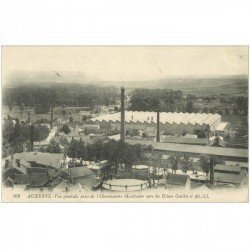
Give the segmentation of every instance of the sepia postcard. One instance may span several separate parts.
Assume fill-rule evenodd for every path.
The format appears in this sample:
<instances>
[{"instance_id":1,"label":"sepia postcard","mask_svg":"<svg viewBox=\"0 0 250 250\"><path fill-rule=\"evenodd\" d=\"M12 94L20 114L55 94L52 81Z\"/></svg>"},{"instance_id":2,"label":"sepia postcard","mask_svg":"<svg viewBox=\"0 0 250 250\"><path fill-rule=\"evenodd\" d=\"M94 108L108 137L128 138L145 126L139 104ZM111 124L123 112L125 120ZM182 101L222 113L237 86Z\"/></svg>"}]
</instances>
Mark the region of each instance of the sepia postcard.
<instances>
[{"instance_id":1,"label":"sepia postcard","mask_svg":"<svg viewBox=\"0 0 250 250\"><path fill-rule=\"evenodd\" d=\"M2 145L1 178L2 202L249 202L248 144L248 78L249 46L2 46Z\"/></svg>"}]
</instances>

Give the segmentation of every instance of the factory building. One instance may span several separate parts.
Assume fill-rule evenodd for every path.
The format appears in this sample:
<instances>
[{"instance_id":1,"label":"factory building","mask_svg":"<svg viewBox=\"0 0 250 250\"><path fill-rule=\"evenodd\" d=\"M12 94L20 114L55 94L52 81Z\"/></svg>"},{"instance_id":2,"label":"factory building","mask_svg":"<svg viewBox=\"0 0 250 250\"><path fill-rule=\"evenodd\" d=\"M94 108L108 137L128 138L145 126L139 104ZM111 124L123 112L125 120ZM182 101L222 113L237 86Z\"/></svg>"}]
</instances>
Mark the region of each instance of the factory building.
<instances>
[{"instance_id":1,"label":"factory building","mask_svg":"<svg viewBox=\"0 0 250 250\"><path fill-rule=\"evenodd\" d=\"M221 117L219 114L191 113L172 113L160 112L158 117L157 116L157 112L140 112L126 111L125 120L125 133L126 135L131 133L136 134L143 133L150 134L155 137L157 133L157 118L159 119L159 124L160 134L171 135L192 134L196 134L200 131L208 132L215 132L217 127L221 124ZM102 128L106 128L107 131L113 131L114 134L120 132L121 121L121 117L120 113L114 113L100 116L90 119L90 123L98 125Z\"/></svg>"}]
</instances>

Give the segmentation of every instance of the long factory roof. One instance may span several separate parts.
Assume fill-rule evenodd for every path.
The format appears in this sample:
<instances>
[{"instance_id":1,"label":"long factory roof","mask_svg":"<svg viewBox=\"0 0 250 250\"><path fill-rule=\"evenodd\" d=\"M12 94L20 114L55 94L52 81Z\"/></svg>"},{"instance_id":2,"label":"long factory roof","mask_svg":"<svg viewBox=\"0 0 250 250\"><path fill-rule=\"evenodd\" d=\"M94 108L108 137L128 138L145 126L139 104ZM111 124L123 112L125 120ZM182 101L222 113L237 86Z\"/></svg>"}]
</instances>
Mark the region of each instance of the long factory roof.
<instances>
[{"instance_id":1,"label":"long factory roof","mask_svg":"<svg viewBox=\"0 0 250 250\"><path fill-rule=\"evenodd\" d=\"M221 116L218 114L214 114L208 113L210 114L202 113L181 113L173 112L175 113L167 112L161 112L160 115L160 123L165 124L167 123L172 124L174 123L180 125L181 123L186 125L189 124L195 125L196 124L203 125L203 124L212 126L211 125L218 120ZM135 111L137 112L130 111L126 111L125 114L125 122L130 123L156 123L157 121L157 113L155 112L143 112ZM107 114L103 115L90 119L93 122L120 122L121 120L121 115L118 111L118 113L111 114Z\"/></svg>"},{"instance_id":2,"label":"long factory roof","mask_svg":"<svg viewBox=\"0 0 250 250\"><path fill-rule=\"evenodd\" d=\"M210 146L190 145L179 144L158 142L147 140L137 140L128 139L124 140L128 143L133 144L143 144L148 146L151 145L155 150L168 151L179 152L183 152L201 154L216 155L221 156L238 157L248 159L248 149L230 148L216 147Z\"/></svg>"}]
</instances>

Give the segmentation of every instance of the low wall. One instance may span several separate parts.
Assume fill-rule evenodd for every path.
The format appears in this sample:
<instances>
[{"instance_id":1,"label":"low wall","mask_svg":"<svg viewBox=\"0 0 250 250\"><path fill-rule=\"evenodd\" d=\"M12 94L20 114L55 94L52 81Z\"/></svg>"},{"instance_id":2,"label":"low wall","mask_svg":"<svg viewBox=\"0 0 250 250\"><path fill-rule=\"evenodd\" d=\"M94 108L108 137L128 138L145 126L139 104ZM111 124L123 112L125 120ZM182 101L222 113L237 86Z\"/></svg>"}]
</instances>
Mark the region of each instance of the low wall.
<instances>
[{"instance_id":1,"label":"low wall","mask_svg":"<svg viewBox=\"0 0 250 250\"><path fill-rule=\"evenodd\" d=\"M127 184L120 184L122 185L116 184L115 184L104 182L102 184L102 188L107 189L105 190L116 191L138 191L146 189L149 185L149 182L147 181L143 181L139 184L134 184L136 185L131 184L125 185Z\"/></svg>"}]
</instances>

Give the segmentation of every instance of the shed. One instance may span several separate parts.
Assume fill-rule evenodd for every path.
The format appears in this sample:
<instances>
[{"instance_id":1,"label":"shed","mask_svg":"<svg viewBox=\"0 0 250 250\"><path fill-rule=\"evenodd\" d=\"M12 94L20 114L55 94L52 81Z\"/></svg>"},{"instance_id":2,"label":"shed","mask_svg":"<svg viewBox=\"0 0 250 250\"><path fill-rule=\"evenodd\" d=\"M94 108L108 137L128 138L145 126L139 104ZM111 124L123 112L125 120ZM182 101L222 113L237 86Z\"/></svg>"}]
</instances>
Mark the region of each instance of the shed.
<instances>
[{"instance_id":1,"label":"shed","mask_svg":"<svg viewBox=\"0 0 250 250\"><path fill-rule=\"evenodd\" d=\"M176 174L168 173L166 177L166 187L180 189L190 190L191 185L191 181L189 176L187 175Z\"/></svg>"}]
</instances>

